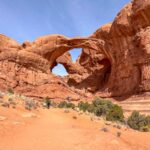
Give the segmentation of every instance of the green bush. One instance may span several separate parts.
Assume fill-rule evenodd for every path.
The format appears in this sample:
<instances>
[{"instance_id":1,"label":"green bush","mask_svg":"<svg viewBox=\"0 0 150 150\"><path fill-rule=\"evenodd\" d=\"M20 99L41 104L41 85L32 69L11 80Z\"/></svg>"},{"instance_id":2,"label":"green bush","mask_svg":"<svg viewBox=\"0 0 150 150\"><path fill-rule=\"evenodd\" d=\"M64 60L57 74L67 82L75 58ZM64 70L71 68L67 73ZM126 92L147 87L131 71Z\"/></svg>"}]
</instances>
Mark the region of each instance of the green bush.
<instances>
[{"instance_id":1,"label":"green bush","mask_svg":"<svg viewBox=\"0 0 150 150\"><path fill-rule=\"evenodd\" d=\"M67 108L71 108L74 109L75 108L75 104L74 104L70 102L68 103L67 104Z\"/></svg>"},{"instance_id":2,"label":"green bush","mask_svg":"<svg viewBox=\"0 0 150 150\"><path fill-rule=\"evenodd\" d=\"M108 108L108 109L112 108L114 104L110 101L109 100L105 100L101 98L97 98L92 102L95 107L100 106L104 106Z\"/></svg>"},{"instance_id":3,"label":"green bush","mask_svg":"<svg viewBox=\"0 0 150 150\"><path fill-rule=\"evenodd\" d=\"M75 104L71 103L67 103L66 101L61 101L58 105L59 108L70 108L74 109L75 108Z\"/></svg>"},{"instance_id":4,"label":"green bush","mask_svg":"<svg viewBox=\"0 0 150 150\"><path fill-rule=\"evenodd\" d=\"M58 104L57 102L53 101L51 101L51 106L55 108L57 108Z\"/></svg>"},{"instance_id":5,"label":"green bush","mask_svg":"<svg viewBox=\"0 0 150 150\"><path fill-rule=\"evenodd\" d=\"M109 110L108 111L106 115L106 120L111 121L121 121L121 123L124 119L123 110L121 106L115 105Z\"/></svg>"},{"instance_id":6,"label":"green bush","mask_svg":"<svg viewBox=\"0 0 150 150\"><path fill-rule=\"evenodd\" d=\"M14 94L14 92L12 88L8 88L7 91L9 94Z\"/></svg>"},{"instance_id":7,"label":"green bush","mask_svg":"<svg viewBox=\"0 0 150 150\"><path fill-rule=\"evenodd\" d=\"M96 116L100 116L104 115L105 109L104 110L103 106L98 106L94 108L94 113Z\"/></svg>"},{"instance_id":8,"label":"green bush","mask_svg":"<svg viewBox=\"0 0 150 150\"><path fill-rule=\"evenodd\" d=\"M114 105L111 101L102 99L103 98L96 98L92 103L95 108L94 110L94 114L97 116L106 115L107 113Z\"/></svg>"},{"instance_id":9,"label":"green bush","mask_svg":"<svg viewBox=\"0 0 150 150\"><path fill-rule=\"evenodd\" d=\"M87 110L89 113L94 113L95 109L94 105L93 104L89 104Z\"/></svg>"},{"instance_id":10,"label":"green bush","mask_svg":"<svg viewBox=\"0 0 150 150\"><path fill-rule=\"evenodd\" d=\"M58 105L59 108L66 108L67 106L67 102L65 101L61 101Z\"/></svg>"},{"instance_id":11,"label":"green bush","mask_svg":"<svg viewBox=\"0 0 150 150\"><path fill-rule=\"evenodd\" d=\"M82 101L78 103L78 106L79 110L83 111L84 112L89 111L87 112L93 113L97 116L106 116L106 115L108 112L109 111L114 107L114 105L111 101L102 99L103 98L96 98L92 103L92 104L87 103L89 102L82 102Z\"/></svg>"},{"instance_id":12,"label":"green bush","mask_svg":"<svg viewBox=\"0 0 150 150\"><path fill-rule=\"evenodd\" d=\"M132 128L136 130L145 131L145 132L150 130L150 116L141 115L138 111L133 111L131 115L129 117L127 121L128 125Z\"/></svg>"},{"instance_id":13,"label":"green bush","mask_svg":"<svg viewBox=\"0 0 150 150\"><path fill-rule=\"evenodd\" d=\"M79 110L80 110L84 112L86 112L88 109L90 104L87 102L82 102L82 101L78 103L78 106Z\"/></svg>"},{"instance_id":14,"label":"green bush","mask_svg":"<svg viewBox=\"0 0 150 150\"><path fill-rule=\"evenodd\" d=\"M150 127L148 126L143 126L139 129L141 130L139 131L146 132L150 131Z\"/></svg>"}]
</instances>

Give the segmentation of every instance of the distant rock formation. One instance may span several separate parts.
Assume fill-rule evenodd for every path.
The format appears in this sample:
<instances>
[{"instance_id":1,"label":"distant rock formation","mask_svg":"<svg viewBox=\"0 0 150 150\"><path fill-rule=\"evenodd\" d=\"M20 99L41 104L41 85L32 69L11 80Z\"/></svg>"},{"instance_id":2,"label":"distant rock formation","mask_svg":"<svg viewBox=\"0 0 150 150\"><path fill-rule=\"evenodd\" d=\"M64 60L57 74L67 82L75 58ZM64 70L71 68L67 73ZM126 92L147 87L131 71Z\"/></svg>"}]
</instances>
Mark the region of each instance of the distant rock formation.
<instances>
[{"instance_id":1,"label":"distant rock formation","mask_svg":"<svg viewBox=\"0 0 150 150\"><path fill-rule=\"evenodd\" d=\"M70 38L60 35L50 35L39 38L33 42L26 41L22 45L11 39L3 35L0 35L0 90L6 90L11 87L17 92L30 96L34 96L39 98L48 97L55 99L64 99L68 97L72 97L72 99L76 100L94 95L98 95L106 97L131 95L143 92L150 92L150 0L134 0L124 7L118 14L113 22L103 26L90 36L84 38L80 37L74 38ZM62 64L66 69L69 75L63 78L56 76L51 73L52 69L58 64ZM77 61L74 64L68 51L74 48L82 48L82 52Z\"/></svg>"}]
</instances>

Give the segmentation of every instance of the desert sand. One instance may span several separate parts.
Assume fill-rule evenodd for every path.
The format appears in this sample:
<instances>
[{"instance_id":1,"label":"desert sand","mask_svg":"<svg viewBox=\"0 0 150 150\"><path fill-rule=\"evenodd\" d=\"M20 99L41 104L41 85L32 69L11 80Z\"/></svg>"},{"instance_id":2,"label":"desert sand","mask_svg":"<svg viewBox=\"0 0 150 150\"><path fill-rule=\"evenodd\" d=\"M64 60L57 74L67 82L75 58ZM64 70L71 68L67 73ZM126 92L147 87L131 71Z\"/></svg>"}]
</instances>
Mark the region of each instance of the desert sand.
<instances>
[{"instance_id":1,"label":"desert sand","mask_svg":"<svg viewBox=\"0 0 150 150\"><path fill-rule=\"evenodd\" d=\"M67 113L62 109L55 108L47 109L40 109L37 111L26 111L22 109L2 108L1 106L0 111L1 120L0 123L0 150L34 150L32 149L41 150L101 150L150 150L150 141L149 143L150 135L149 131L146 133L133 130L122 126L120 129L113 127L112 123L106 123L103 119L97 120L93 120L89 115L81 114L78 112L71 110ZM106 132L100 130L105 127L108 131ZM119 138L117 135L120 131L121 135Z\"/></svg>"}]
</instances>

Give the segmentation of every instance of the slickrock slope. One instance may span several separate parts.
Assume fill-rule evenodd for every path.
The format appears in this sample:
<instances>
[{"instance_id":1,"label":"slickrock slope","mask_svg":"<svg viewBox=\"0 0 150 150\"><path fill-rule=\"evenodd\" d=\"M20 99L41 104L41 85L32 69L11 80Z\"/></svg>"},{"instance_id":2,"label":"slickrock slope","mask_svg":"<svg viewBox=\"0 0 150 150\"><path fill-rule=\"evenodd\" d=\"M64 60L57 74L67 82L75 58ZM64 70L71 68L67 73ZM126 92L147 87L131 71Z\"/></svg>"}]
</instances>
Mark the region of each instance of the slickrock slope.
<instances>
[{"instance_id":1,"label":"slickrock slope","mask_svg":"<svg viewBox=\"0 0 150 150\"><path fill-rule=\"evenodd\" d=\"M56 99L63 99L69 96L76 100L82 97L89 97L94 94L106 97L115 96L126 96L144 92L150 92L150 0L134 0L124 7L118 14L113 22L103 26L90 36L85 38L78 37L76 38L70 38L60 35L50 35L38 38L38 39L31 43L27 41L20 45L15 41L3 35L0 35L0 89L5 90L11 87L16 91L29 96L42 97L48 97ZM66 78L55 77L51 72L52 70L58 63L63 64L69 74ZM68 52L68 51L74 48L83 48L82 52L76 63L72 62L71 57Z\"/></svg>"}]
</instances>

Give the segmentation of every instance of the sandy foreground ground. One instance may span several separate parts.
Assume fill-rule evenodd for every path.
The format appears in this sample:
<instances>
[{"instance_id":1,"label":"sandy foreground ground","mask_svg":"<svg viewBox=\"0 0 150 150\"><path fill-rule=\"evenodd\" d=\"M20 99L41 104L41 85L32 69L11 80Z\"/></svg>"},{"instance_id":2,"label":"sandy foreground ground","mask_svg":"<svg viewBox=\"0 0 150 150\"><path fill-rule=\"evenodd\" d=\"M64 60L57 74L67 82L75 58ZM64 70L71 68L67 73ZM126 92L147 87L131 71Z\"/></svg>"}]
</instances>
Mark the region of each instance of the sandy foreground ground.
<instances>
[{"instance_id":1,"label":"sandy foreground ground","mask_svg":"<svg viewBox=\"0 0 150 150\"><path fill-rule=\"evenodd\" d=\"M51 110L43 109L36 111L32 112L19 109L20 110L9 108L4 108L0 107L0 150L150 150L150 133L144 133L136 131L123 127L120 129L116 128L111 125L106 124L103 120L92 120L89 116L70 110L69 113L65 113L63 109L49 109ZM105 127L108 131L106 132L100 130ZM120 137L117 136L117 132L121 133Z\"/></svg>"}]
</instances>

